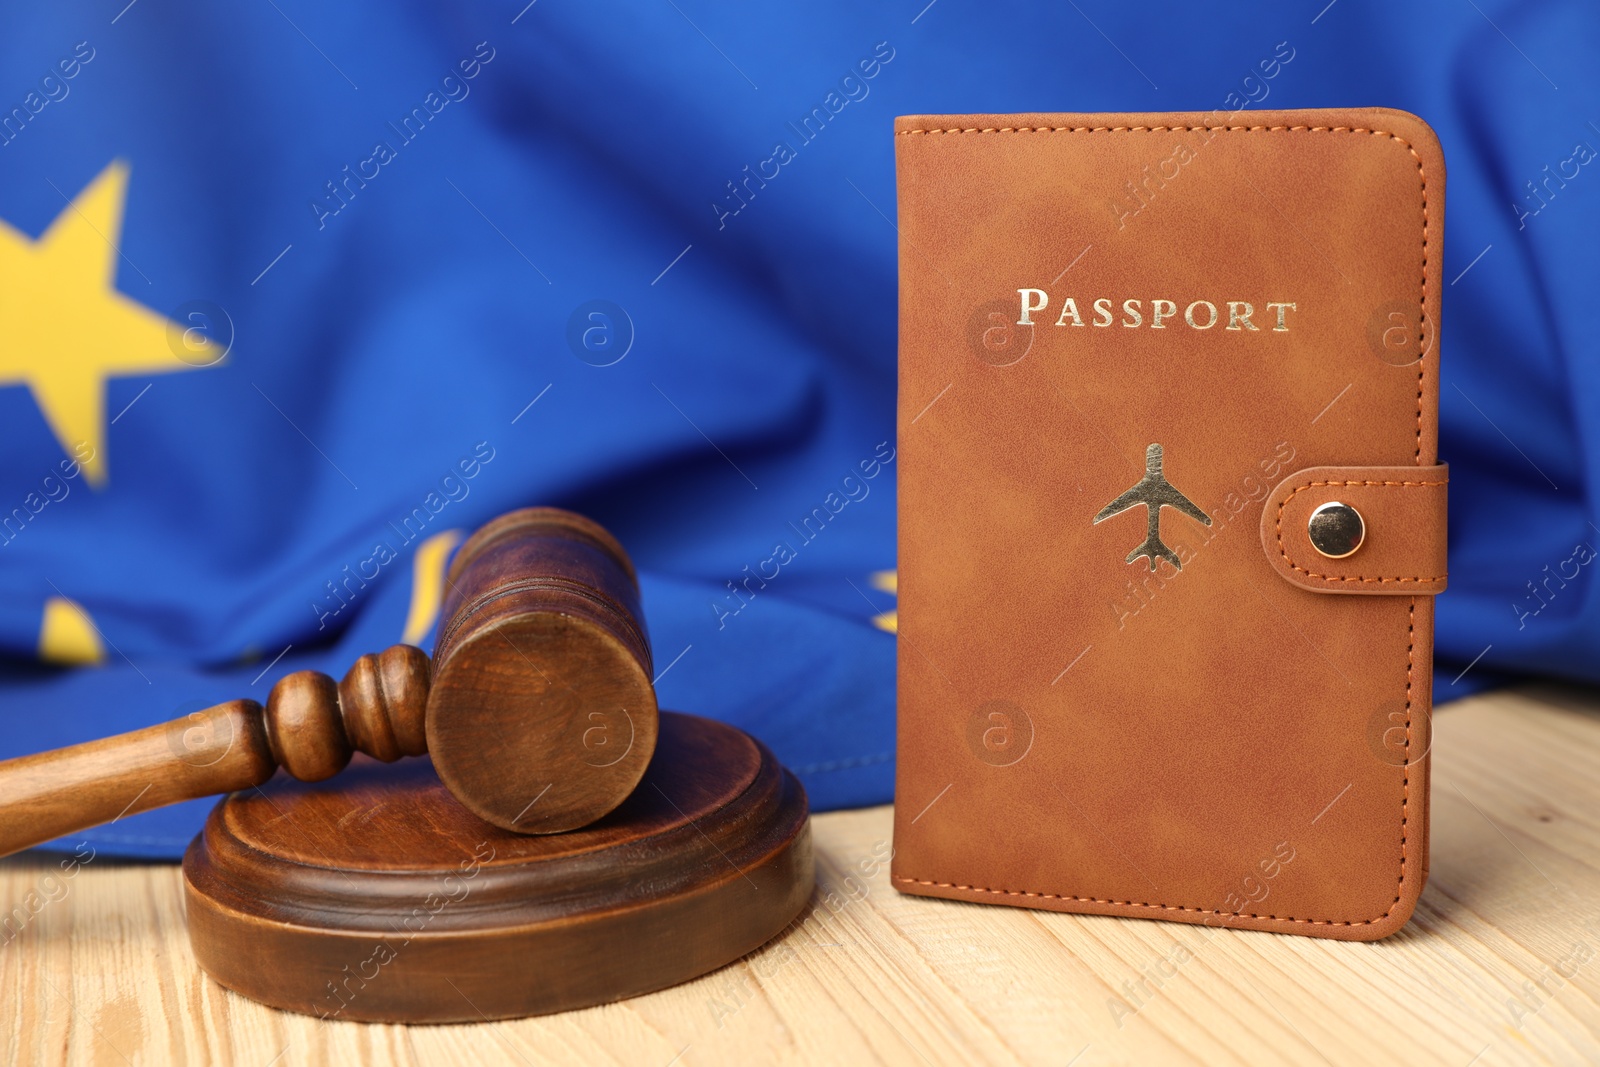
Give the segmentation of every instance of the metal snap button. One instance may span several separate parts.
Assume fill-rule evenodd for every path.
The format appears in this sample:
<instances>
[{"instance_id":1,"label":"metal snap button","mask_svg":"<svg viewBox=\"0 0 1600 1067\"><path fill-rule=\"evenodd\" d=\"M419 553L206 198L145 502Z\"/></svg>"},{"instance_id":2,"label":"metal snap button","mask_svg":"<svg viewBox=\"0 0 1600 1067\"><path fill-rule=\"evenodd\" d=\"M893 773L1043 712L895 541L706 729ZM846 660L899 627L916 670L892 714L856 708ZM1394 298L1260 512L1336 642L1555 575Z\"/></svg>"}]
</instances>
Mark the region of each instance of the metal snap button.
<instances>
[{"instance_id":1,"label":"metal snap button","mask_svg":"<svg viewBox=\"0 0 1600 1067\"><path fill-rule=\"evenodd\" d=\"M1342 502L1332 501L1315 508L1308 521L1308 535L1313 547L1323 556L1333 559L1345 558L1356 552L1364 542L1365 528L1364 520L1356 509Z\"/></svg>"}]
</instances>

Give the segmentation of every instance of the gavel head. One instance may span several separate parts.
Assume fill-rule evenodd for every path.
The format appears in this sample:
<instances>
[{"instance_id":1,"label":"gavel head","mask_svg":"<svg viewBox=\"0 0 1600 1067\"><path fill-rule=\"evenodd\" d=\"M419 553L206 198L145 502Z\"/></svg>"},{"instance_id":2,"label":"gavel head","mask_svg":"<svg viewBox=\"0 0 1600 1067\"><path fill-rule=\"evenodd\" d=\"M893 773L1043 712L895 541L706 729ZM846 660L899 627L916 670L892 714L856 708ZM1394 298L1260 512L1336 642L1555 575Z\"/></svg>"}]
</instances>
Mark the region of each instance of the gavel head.
<instances>
[{"instance_id":1,"label":"gavel head","mask_svg":"<svg viewBox=\"0 0 1600 1067\"><path fill-rule=\"evenodd\" d=\"M641 623L636 575L625 552L606 530L579 515L553 508L533 508L507 514L482 527L459 550L449 570L434 658L407 644L360 657L340 683L316 671L297 671L273 685L264 714L244 715L241 701L228 705L244 730L259 724L264 775L276 764L303 781L320 781L340 771L357 750L384 761L429 753L441 779L462 804L489 823L521 833L556 833L587 825L615 809L637 786L655 750L658 721L648 641Z\"/></svg>"},{"instance_id":2,"label":"gavel head","mask_svg":"<svg viewBox=\"0 0 1600 1067\"><path fill-rule=\"evenodd\" d=\"M425 712L426 746L441 780L468 809L497 826L524 833L555 833L586 825L615 809L637 786L655 749L658 719L648 641L641 621L637 578L626 552L604 528L581 516L555 508L531 508L504 515L479 529L459 550L448 570Z\"/></svg>"}]
</instances>

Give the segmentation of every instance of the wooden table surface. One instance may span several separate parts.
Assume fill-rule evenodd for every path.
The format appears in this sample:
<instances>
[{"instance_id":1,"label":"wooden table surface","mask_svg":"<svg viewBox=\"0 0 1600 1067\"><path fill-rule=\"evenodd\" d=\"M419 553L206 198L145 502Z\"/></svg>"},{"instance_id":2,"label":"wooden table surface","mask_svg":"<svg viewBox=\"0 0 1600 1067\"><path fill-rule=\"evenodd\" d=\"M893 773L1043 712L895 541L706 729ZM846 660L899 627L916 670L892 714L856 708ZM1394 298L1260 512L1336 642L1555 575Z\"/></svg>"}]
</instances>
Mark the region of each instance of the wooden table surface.
<instances>
[{"instance_id":1,"label":"wooden table surface","mask_svg":"<svg viewBox=\"0 0 1600 1067\"><path fill-rule=\"evenodd\" d=\"M16 935L0 929L0 1002L5 1013L5 1062L268 1064L466 1063L505 1064L919 1063L1142 1064L1165 1062L1471 1065L1600 1061L1600 693L1541 685L1480 696L1438 708L1435 719L1432 872L1416 916L1400 934L1377 944L1355 944L1137 920L1071 916L900 896L887 883L889 807L815 817L818 891L804 919L768 947L699 981L631 1001L558 1016L493 1024L407 1027L322 1022L261 1007L214 984L197 969L186 941L178 867L93 861L68 881L46 884L58 861L25 855L0 863L0 904L11 909L37 891L48 901Z\"/></svg>"}]
</instances>

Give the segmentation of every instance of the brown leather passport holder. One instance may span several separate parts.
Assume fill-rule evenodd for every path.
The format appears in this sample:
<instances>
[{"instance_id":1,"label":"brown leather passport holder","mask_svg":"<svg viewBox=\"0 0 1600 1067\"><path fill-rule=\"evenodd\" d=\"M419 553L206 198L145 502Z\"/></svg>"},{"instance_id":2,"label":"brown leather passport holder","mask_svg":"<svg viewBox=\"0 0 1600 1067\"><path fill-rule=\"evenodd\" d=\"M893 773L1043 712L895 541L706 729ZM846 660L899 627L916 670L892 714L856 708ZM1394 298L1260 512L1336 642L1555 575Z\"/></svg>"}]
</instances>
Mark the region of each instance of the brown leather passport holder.
<instances>
[{"instance_id":1,"label":"brown leather passport holder","mask_svg":"<svg viewBox=\"0 0 1600 1067\"><path fill-rule=\"evenodd\" d=\"M1384 108L1215 114L905 116L896 123L900 244L898 765L893 882L900 891L963 900L1364 940L1391 934L1409 918L1426 878L1433 596L1445 588L1445 469L1435 458L1444 163L1434 133L1416 116Z\"/></svg>"}]
</instances>

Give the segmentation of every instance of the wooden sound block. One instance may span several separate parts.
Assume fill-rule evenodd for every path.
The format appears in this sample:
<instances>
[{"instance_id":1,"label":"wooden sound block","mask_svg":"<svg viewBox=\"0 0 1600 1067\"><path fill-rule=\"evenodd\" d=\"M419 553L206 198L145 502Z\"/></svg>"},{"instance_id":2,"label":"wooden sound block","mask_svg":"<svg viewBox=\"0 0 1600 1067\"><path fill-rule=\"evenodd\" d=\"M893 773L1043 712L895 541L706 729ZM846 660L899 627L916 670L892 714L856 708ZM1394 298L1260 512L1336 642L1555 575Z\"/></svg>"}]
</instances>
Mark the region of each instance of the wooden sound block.
<instances>
[{"instance_id":1,"label":"wooden sound block","mask_svg":"<svg viewBox=\"0 0 1600 1067\"><path fill-rule=\"evenodd\" d=\"M234 794L221 801L184 857L188 925L195 958L214 979L247 997L281 1008L326 1018L408 1023L477 1021L541 1014L615 1001L692 979L734 961L779 934L809 900L814 879L805 791L764 746L735 728L698 717L663 712L655 753L637 790L612 813L589 827L561 834L524 837L481 820L452 797L424 758L393 765L358 763L336 779L310 784L280 776L259 789Z\"/></svg>"}]
</instances>

